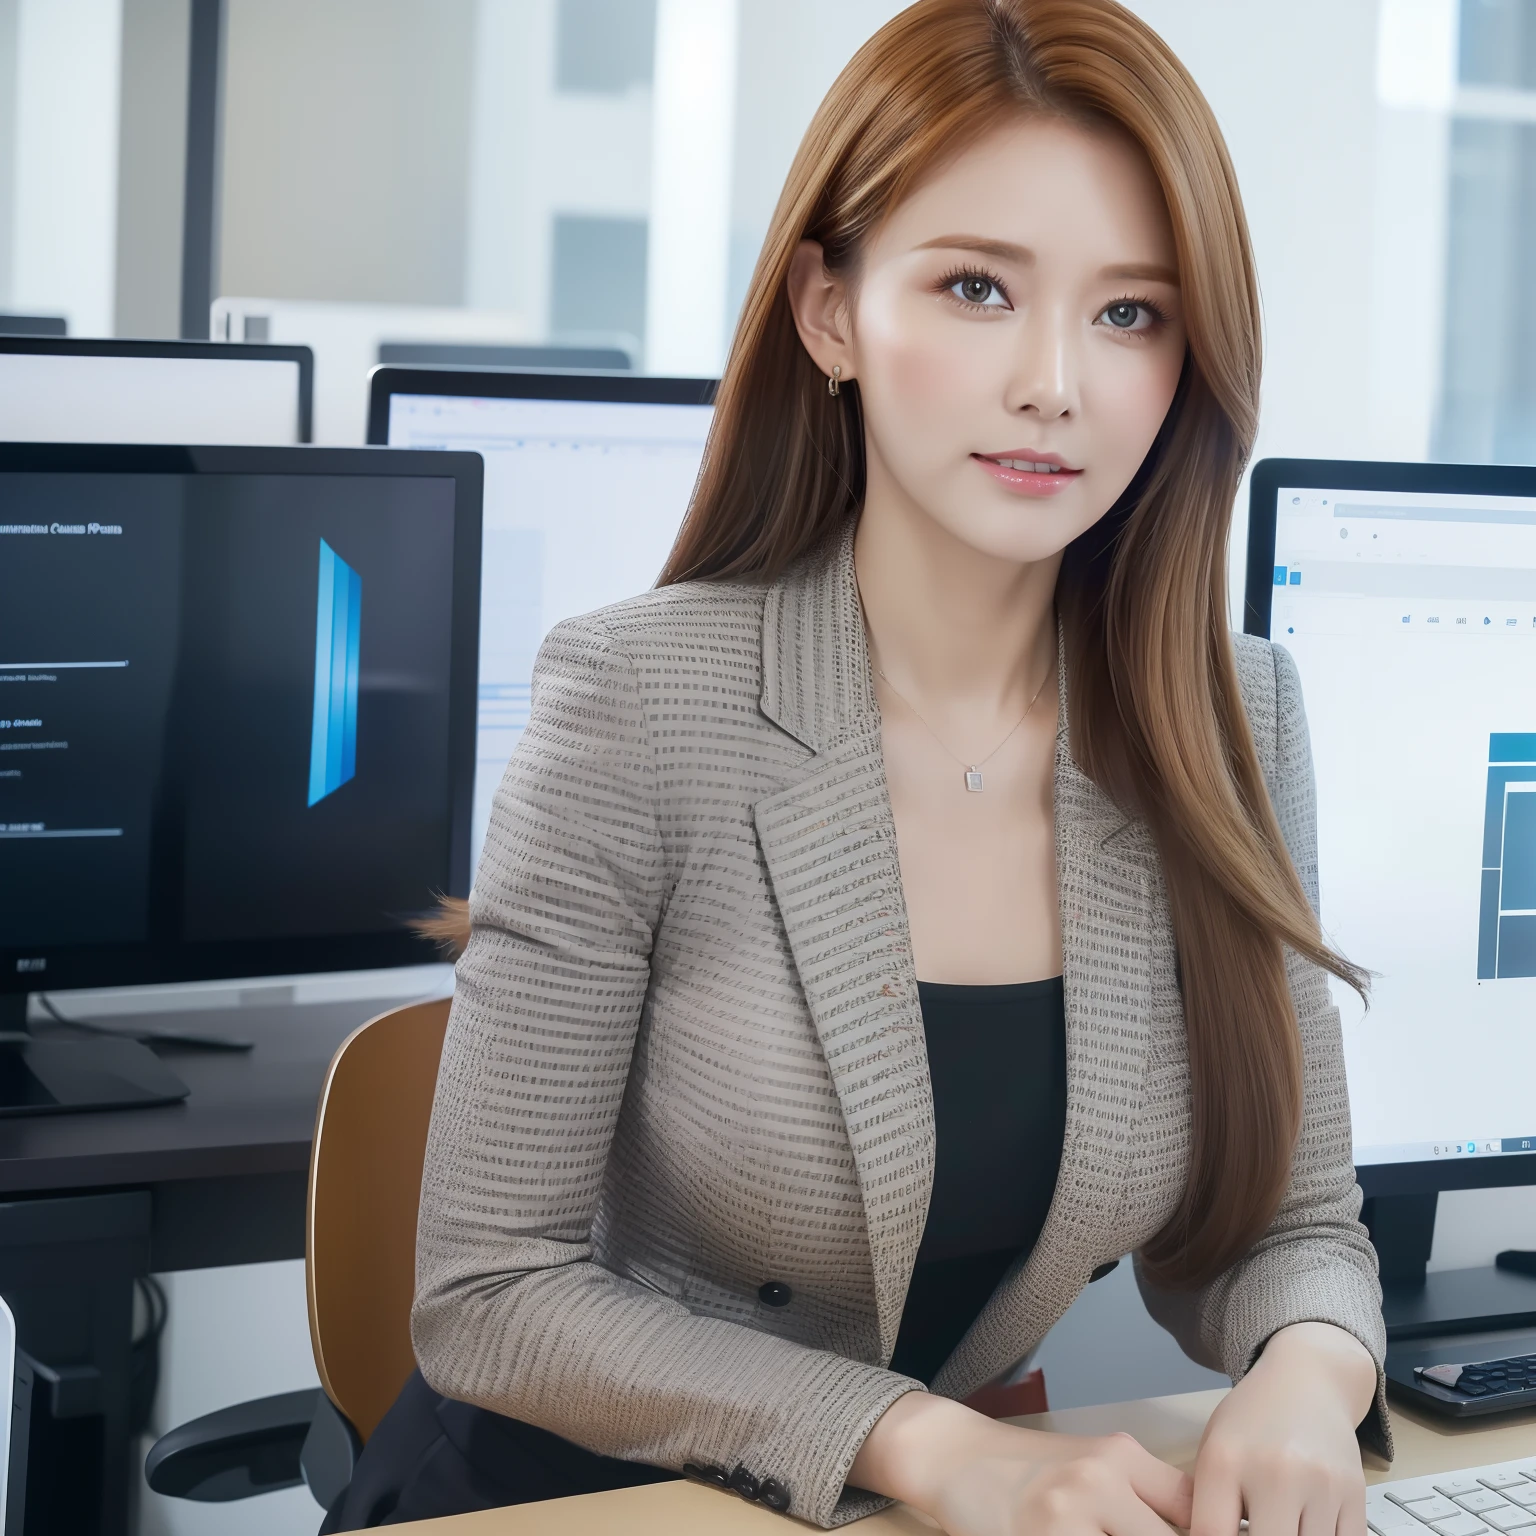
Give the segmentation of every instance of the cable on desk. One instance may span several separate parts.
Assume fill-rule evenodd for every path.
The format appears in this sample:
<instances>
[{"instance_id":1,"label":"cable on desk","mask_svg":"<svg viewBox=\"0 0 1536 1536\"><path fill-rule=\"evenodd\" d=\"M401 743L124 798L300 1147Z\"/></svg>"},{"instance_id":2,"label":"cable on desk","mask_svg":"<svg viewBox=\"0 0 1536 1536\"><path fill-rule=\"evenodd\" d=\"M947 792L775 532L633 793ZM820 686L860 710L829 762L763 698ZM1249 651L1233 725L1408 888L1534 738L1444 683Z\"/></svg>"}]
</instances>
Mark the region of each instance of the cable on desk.
<instances>
[{"instance_id":1,"label":"cable on desk","mask_svg":"<svg viewBox=\"0 0 1536 1536\"><path fill-rule=\"evenodd\" d=\"M192 1032L120 1029L81 1019L68 1017L60 1012L49 995L37 992L36 997L40 1005L50 1018L60 1025L105 1037L127 1039L150 1045L162 1044L214 1050L242 1052L252 1050L254 1041Z\"/></svg>"}]
</instances>

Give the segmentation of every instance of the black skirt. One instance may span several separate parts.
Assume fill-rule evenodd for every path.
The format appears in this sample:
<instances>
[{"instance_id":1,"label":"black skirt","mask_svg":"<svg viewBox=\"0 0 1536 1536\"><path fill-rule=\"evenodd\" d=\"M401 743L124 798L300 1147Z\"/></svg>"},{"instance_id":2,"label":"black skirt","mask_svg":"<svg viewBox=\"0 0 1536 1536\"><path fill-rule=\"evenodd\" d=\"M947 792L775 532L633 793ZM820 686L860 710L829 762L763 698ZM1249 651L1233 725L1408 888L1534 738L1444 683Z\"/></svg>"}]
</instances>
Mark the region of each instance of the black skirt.
<instances>
[{"instance_id":1,"label":"black skirt","mask_svg":"<svg viewBox=\"0 0 1536 1536\"><path fill-rule=\"evenodd\" d=\"M350 1483L325 1518L320 1533L347 1532L522 1503L674 1480L677 1474L647 1465L599 1456L550 1432L435 1393L416 1371L366 1444Z\"/></svg>"}]
</instances>

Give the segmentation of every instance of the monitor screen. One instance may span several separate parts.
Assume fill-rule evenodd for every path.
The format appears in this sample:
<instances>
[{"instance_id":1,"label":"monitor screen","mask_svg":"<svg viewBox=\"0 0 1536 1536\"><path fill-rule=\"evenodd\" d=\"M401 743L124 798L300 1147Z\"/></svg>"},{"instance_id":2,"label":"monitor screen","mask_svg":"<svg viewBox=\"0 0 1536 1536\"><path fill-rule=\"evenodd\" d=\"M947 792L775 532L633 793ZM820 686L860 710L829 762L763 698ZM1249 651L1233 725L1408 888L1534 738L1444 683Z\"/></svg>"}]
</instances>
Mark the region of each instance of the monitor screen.
<instances>
[{"instance_id":1,"label":"monitor screen","mask_svg":"<svg viewBox=\"0 0 1536 1536\"><path fill-rule=\"evenodd\" d=\"M555 623L651 588L676 536L697 476L713 407L638 399L525 398L395 392L388 396L387 441L396 447L474 449L485 458L485 501L479 718L473 832L476 859L489 821L491 801L527 718L532 665L542 638ZM604 382L609 393L625 387L636 394L667 381Z\"/></svg>"},{"instance_id":2,"label":"monitor screen","mask_svg":"<svg viewBox=\"0 0 1536 1536\"><path fill-rule=\"evenodd\" d=\"M62 442L292 445L309 439L309 360L306 348L224 347L210 343L133 343L0 339L0 421L5 439L17 442Z\"/></svg>"},{"instance_id":3,"label":"monitor screen","mask_svg":"<svg viewBox=\"0 0 1536 1536\"><path fill-rule=\"evenodd\" d=\"M32 975L38 987L323 969L430 959L403 927L441 892L466 888L478 531L477 462L460 456L396 456L377 451L203 451L198 469L83 467L27 468L20 449L0 450L0 965L0 990ZM96 450L109 464L125 450Z\"/></svg>"},{"instance_id":4,"label":"monitor screen","mask_svg":"<svg viewBox=\"0 0 1536 1536\"><path fill-rule=\"evenodd\" d=\"M1357 1166L1490 1159L1536 1152L1536 1119L1525 1069L1536 994L1536 495L1478 494L1327 483L1324 465L1304 483L1288 482L1281 464L1275 501L1269 632L1296 660L1304 690L1317 780L1321 915L1325 935L1346 956L1375 973L1368 1012L1348 987L1332 984L1343 1018ZM1485 1179L1458 1176L1457 1182L1503 1182L1490 1168Z\"/></svg>"}]
</instances>

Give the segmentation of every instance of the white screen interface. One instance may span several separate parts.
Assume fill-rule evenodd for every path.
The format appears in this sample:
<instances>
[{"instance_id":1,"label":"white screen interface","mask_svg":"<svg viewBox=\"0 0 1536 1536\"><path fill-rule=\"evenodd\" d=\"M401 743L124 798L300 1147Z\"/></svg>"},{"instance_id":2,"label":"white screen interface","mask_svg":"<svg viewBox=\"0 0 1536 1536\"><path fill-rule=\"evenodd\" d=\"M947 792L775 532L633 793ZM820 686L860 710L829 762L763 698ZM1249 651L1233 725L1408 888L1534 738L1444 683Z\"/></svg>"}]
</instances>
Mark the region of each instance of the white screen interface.
<instances>
[{"instance_id":1,"label":"white screen interface","mask_svg":"<svg viewBox=\"0 0 1536 1536\"><path fill-rule=\"evenodd\" d=\"M39 442L151 443L283 446L299 442L300 369L297 362L279 359L104 356L72 354L0 353L0 417L9 440Z\"/></svg>"},{"instance_id":2,"label":"white screen interface","mask_svg":"<svg viewBox=\"0 0 1536 1536\"><path fill-rule=\"evenodd\" d=\"M679 528L696 479L712 414L710 406L410 395L390 397L389 446L479 451L485 463L479 704L473 828L476 865L501 775L527 721L532 667L542 637L558 622L641 592L654 585Z\"/></svg>"},{"instance_id":3,"label":"white screen interface","mask_svg":"<svg viewBox=\"0 0 1536 1536\"><path fill-rule=\"evenodd\" d=\"M1536 1116L1529 1089L1536 1010L1536 499L1292 488L1279 491L1271 636L1293 654L1302 679L1317 777L1321 913L1325 934L1346 956L1375 973L1369 1011L1338 981L1332 991L1342 1011L1357 1164L1493 1157L1536 1151Z\"/></svg>"}]
</instances>

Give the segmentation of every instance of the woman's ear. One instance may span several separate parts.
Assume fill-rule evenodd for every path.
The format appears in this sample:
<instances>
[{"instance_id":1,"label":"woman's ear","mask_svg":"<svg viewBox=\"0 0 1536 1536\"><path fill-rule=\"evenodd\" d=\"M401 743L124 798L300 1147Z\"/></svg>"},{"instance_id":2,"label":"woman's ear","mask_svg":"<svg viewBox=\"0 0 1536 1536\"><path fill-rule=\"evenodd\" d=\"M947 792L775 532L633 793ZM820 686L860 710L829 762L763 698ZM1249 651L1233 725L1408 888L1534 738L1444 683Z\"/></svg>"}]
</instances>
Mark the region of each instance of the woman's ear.
<instances>
[{"instance_id":1,"label":"woman's ear","mask_svg":"<svg viewBox=\"0 0 1536 1536\"><path fill-rule=\"evenodd\" d=\"M848 322L848 289L845 280L825 268L821 244L805 239L799 245L792 259L787 281L787 295L798 333L807 351L822 373L830 377L835 366L840 369L839 380L846 382L854 377Z\"/></svg>"}]
</instances>

